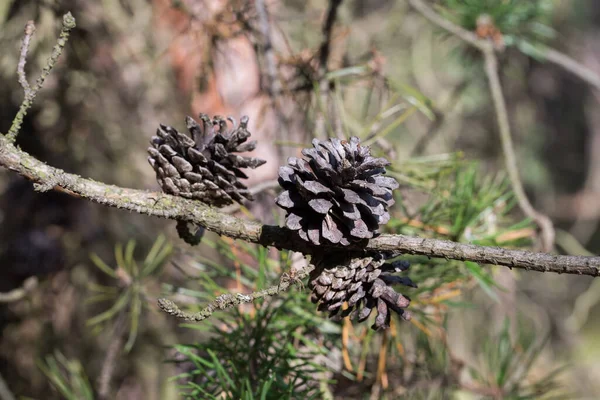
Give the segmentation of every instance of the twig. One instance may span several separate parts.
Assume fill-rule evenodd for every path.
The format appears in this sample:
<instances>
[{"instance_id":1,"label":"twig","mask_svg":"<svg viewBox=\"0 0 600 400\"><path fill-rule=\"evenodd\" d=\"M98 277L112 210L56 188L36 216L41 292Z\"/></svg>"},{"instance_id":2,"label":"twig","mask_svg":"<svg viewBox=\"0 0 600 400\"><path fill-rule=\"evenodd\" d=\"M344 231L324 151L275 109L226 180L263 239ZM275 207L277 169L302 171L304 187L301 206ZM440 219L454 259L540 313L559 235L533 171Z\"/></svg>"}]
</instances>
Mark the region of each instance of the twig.
<instances>
[{"instance_id":1,"label":"twig","mask_svg":"<svg viewBox=\"0 0 600 400\"><path fill-rule=\"evenodd\" d=\"M55 190L96 203L156 217L186 221L200 225L217 234L258 244L310 254L314 251L314 247L299 239L295 233L287 229L239 219L221 212L200 202L160 193L119 187L80 177L49 166L17 148L4 137L0 135L0 165L36 183L38 190ZM364 243L356 243L344 248L348 251L361 251L373 252L384 251L399 252L497 265L541 272L563 273L594 276L600 276L600 257L564 256L459 243L451 241L385 234L369 240ZM340 246L330 245L333 250Z\"/></svg>"},{"instance_id":2,"label":"twig","mask_svg":"<svg viewBox=\"0 0 600 400\"><path fill-rule=\"evenodd\" d=\"M476 35L445 19L439 15L421 0L408 0L410 4L424 16L433 23L454 34L466 42L477 48L485 54L495 50L485 41L479 39ZM551 62L578 77L596 89L600 91L600 75L595 72L571 57L552 48L545 47L542 52L542 56L546 61ZM517 194L519 203L524 212L530 217L535 220L542 230L542 239L545 250L549 250L553 244L554 229L549 218L533 209L531 205L524 194L522 198ZM578 222L583 218L578 216ZM512 175L510 180L514 182ZM517 189L515 186L515 193Z\"/></svg>"},{"instance_id":3,"label":"twig","mask_svg":"<svg viewBox=\"0 0 600 400\"><path fill-rule=\"evenodd\" d=\"M25 29L25 34L23 38L21 48L19 60L17 67L17 73L19 82L23 88L25 98L30 96L31 89L26 76L25 69L25 65L27 61L27 55L29 48L31 39L35 31L35 26L34 21L31 20L27 22Z\"/></svg>"},{"instance_id":4,"label":"twig","mask_svg":"<svg viewBox=\"0 0 600 400\"><path fill-rule=\"evenodd\" d=\"M591 194L591 204L596 208L600 208L600 204L597 200L597 196L600 191L600 174L596 173L600 170L600 131L593 129L591 135L588 139L587 152L587 171L585 180L581 188L578 192L583 195L587 194ZM596 219L588 222L584 216L577 213L575 220L569 231L576 236L580 242L587 243L597 230L600 220ZM593 124L597 123L599 119L596 115L596 109L589 114ZM594 90L593 94L597 102L600 102L600 91Z\"/></svg>"},{"instance_id":5,"label":"twig","mask_svg":"<svg viewBox=\"0 0 600 400\"><path fill-rule=\"evenodd\" d=\"M542 55L546 60L555 64L572 73L596 89L600 90L600 76L594 71L584 66L583 64L556 50L551 48L547 48L543 50Z\"/></svg>"},{"instance_id":6,"label":"twig","mask_svg":"<svg viewBox=\"0 0 600 400\"><path fill-rule=\"evenodd\" d=\"M330 83L326 76L328 68L327 67L330 51L332 31L337 17L337 11L343 0L330 0L326 18L322 29L323 39L319 51L319 63L318 74L320 78L319 85L319 103L321 111L317 115L315 123L315 136L321 139L327 137L325 122L325 116L326 112L329 108L329 95Z\"/></svg>"},{"instance_id":7,"label":"twig","mask_svg":"<svg viewBox=\"0 0 600 400\"><path fill-rule=\"evenodd\" d=\"M480 50L485 59L485 70L488 80L496 113L506 166L513 189L520 207L525 214L536 222L541 229L542 237L542 247L544 251L551 251L554 243L554 228L552 222L547 216L536 211L528 200L519 175L511 134L507 110L498 73L498 66L494 44L486 40L479 39L475 34L464 29L439 15L422 0L407 0L410 4L426 18L436 25L455 35L464 41Z\"/></svg>"},{"instance_id":8,"label":"twig","mask_svg":"<svg viewBox=\"0 0 600 400\"><path fill-rule=\"evenodd\" d=\"M21 287L11 290L8 292L0 292L0 303L6 303L18 301L22 299L29 293L37 287L38 283L37 277L31 277L26 279Z\"/></svg>"},{"instance_id":9,"label":"twig","mask_svg":"<svg viewBox=\"0 0 600 400\"><path fill-rule=\"evenodd\" d=\"M278 285L269 287L269 288L247 294L236 293L236 294L229 293L218 296L214 301L210 303L203 309L196 313L188 313L180 309L173 301L163 298L158 299L158 305L164 312L181 319L192 321L201 321L208 318L215 312L219 310L225 310L243 304L252 302L258 299L276 295L289 289L291 285L300 282L309 275L314 267L308 264L306 267L296 273L292 277L288 274L283 274Z\"/></svg>"},{"instance_id":10,"label":"twig","mask_svg":"<svg viewBox=\"0 0 600 400\"><path fill-rule=\"evenodd\" d=\"M476 34L462 28L443 17L438 14L423 1L421 0L408 0L409 4L428 20L434 24L453 34L469 44L481 50L485 47L491 46L487 41L483 41L478 38Z\"/></svg>"},{"instance_id":11,"label":"twig","mask_svg":"<svg viewBox=\"0 0 600 400\"><path fill-rule=\"evenodd\" d=\"M535 210L527 197L520 178L510 130L509 119L498 73L498 64L494 49L489 46L483 52L485 60L485 71L488 79L497 118L506 167L519 205L523 212L537 223L541 230L542 240L542 247L544 251L551 251L554 245L555 233L552 221L545 215Z\"/></svg>"},{"instance_id":12,"label":"twig","mask_svg":"<svg viewBox=\"0 0 600 400\"><path fill-rule=\"evenodd\" d=\"M34 29L33 21L29 21L27 24L18 67L19 82L23 87L25 92L25 96L6 136L10 142L14 142L19 132L26 114L28 110L32 105L37 94L42 87L46 78L58 60L68 40L70 31L75 28L76 24L75 18L69 12L63 16L62 29L56 44L40 76L36 81L35 85L32 90L27 82L24 69L25 63L25 59L30 39Z\"/></svg>"}]
</instances>

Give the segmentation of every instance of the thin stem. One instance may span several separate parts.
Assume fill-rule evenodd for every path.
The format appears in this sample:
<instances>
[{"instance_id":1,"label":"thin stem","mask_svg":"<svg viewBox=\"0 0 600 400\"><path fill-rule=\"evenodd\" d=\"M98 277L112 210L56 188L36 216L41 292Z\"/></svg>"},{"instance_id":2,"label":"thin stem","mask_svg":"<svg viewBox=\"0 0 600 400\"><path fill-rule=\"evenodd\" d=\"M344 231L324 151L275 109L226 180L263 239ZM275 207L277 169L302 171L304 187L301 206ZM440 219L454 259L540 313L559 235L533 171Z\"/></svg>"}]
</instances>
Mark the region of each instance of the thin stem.
<instances>
[{"instance_id":1,"label":"thin stem","mask_svg":"<svg viewBox=\"0 0 600 400\"><path fill-rule=\"evenodd\" d=\"M282 292L287 291L294 283L299 283L310 274L313 268L310 264L293 275L283 274L278 285L270 287L266 289L250 293L251 294L232 293L224 294L219 296L200 311L196 313L188 313L180 309L173 301L163 298L158 299L158 305L164 312L181 319L192 321L201 321L207 319L216 311L229 309L245 303L250 303L258 299L277 295Z\"/></svg>"},{"instance_id":2,"label":"thin stem","mask_svg":"<svg viewBox=\"0 0 600 400\"><path fill-rule=\"evenodd\" d=\"M546 60L559 66L578 77L596 89L600 90L600 76L594 71L586 67L581 63L562 53L552 48L548 48L543 51L543 56Z\"/></svg>"},{"instance_id":3,"label":"thin stem","mask_svg":"<svg viewBox=\"0 0 600 400\"><path fill-rule=\"evenodd\" d=\"M489 46L487 42L479 39L476 34L465 29L441 16L422 0L408 0L409 4L429 21L443 29L453 34L469 44L481 50L485 47Z\"/></svg>"},{"instance_id":4,"label":"thin stem","mask_svg":"<svg viewBox=\"0 0 600 400\"><path fill-rule=\"evenodd\" d=\"M21 56L18 69L19 81L24 88L25 96L6 136L10 142L14 142L21 128L25 116L26 116L28 109L32 106L36 96L43 86L45 80L57 62L69 38L70 31L75 28L76 24L75 18L69 12L63 16L63 23L60 35L46 64L40 76L36 81L35 86L31 89L27 81L24 70L25 61L24 58L27 53L26 44L28 47L30 38L33 33L31 28L33 25L32 21L27 22L26 32L21 51ZM32 31L27 40L29 31Z\"/></svg>"},{"instance_id":5,"label":"thin stem","mask_svg":"<svg viewBox=\"0 0 600 400\"><path fill-rule=\"evenodd\" d=\"M518 167L511 135L509 120L504 97L498 73L498 64L494 49L488 46L483 53L485 60L485 70L488 80L496 113L505 162L511 183L520 207L525 214L536 222L541 229L542 239L542 247L544 251L551 251L554 245L555 233L552 221L545 215L535 210L527 197L520 178Z\"/></svg>"},{"instance_id":6,"label":"thin stem","mask_svg":"<svg viewBox=\"0 0 600 400\"><path fill-rule=\"evenodd\" d=\"M21 48L19 60L17 67L17 73L19 82L23 88L24 92L24 97L26 98L30 96L31 89L26 76L25 67L31 39L35 31L35 26L34 21L31 20L27 22L25 29L25 34L23 38Z\"/></svg>"},{"instance_id":7,"label":"thin stem","mask_svg":"<svg viewBox=\"0 0 600 400\"><path fill-rule=\"evenodd\" d=\"M545 215L535 210L527 197L520 178L510 128L509 120L504 97L498 73L498 65L494 45L489 41L479 39L475 34L464 29L439 15L422 0L408 0L408 2L428 20L458 37L464 41L480 50L485 59L485 70L488 80L496 113L506 166L513 189L520 207L525 214L536 222L541 229L542 239L542 250L551 251L554 244L554 228L550 219Z\"/></svg>"}]
</instances>

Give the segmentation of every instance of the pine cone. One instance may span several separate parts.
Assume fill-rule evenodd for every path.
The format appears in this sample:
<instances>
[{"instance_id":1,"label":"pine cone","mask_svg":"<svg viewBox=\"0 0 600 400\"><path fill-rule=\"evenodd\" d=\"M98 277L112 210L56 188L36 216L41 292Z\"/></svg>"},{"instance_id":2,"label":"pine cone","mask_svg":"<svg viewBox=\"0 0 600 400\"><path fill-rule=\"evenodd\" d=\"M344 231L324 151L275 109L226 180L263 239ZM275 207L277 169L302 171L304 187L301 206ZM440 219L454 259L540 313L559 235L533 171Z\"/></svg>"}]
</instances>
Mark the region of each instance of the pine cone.
<instances>
[{"instance_id":1,"label":"pine cone","mask_svg":"<svg viewBox=\"0 0 600 400\"><path fill-rule=\"evenodd\" d=\"M241 168L256 168L266 162L257 158L243 157L233 153L255 150L256 142L245 142L251 135L247 129L248 117L244 115L238 127L232 117L227 118L233 125L233 130L227 130L227 121L217 115L211 120L206 114L200 114L203 127L190 117L186 117L186 125L192 137L179 132L172 127L161 124L151 142L152 147L148 148L149 162L156 172L157 180L164 192L187 198L200 200L208 204L219 207L231 204L235 201L240 202L245 199L252 200L252 196L246 186L240 182L237 178L247 178Z\"/></svg>"},{"instance_id":2,"label":"pine cone","mask_svg":"<svg viewBox=\"0 0 600 400\"><path fill-rule=\"evenodd\" d=\"M391 191L399 186L394 178L383 176L386 167L390 164L386 159L371 157L369 147L360 146L358 137L353 137L348 141L332 138L325 141L313 140L313 148L305 149L301 152L307 159L291 157L287 160L290 165L279 167L279 182L284 190L276 199L276 203L287 211L286 225L289 229L297 231L302 239L319 245L322 237L332 243L347 245L354 241L373 237L378 231L378 225L387 223L390 218L387 208L395 203Z\"/></svg>"},{"instance_id":3,"label":"pine cone","mask_svg":"<svg viewBox=\"0 0 600 400\"><path fill-rule=\"evenodd\" d=\"M409 268L409 263L405 261L398 261L387 264L381 255L374 257L360 257L340 259L345 257L335 254L320 259L315 259L315 268L311 274L310 283L312 290L311 301L318 305L318 311L330 311L330 317L338 319L349 315L351 319L358 317L359 322L364 322L375 308L378 314L372 329L388 329L391 317L389 309L396 312L405 320L409 320L411 316L405 309L410 304L410 298L396 292L391 285L396 284L401 284L412 287L417 287L409 278L396 276L390 273L405 271ZM345 301L348 305L347 310L342 310L342 306Z\"/></svg>"}]
</instances>

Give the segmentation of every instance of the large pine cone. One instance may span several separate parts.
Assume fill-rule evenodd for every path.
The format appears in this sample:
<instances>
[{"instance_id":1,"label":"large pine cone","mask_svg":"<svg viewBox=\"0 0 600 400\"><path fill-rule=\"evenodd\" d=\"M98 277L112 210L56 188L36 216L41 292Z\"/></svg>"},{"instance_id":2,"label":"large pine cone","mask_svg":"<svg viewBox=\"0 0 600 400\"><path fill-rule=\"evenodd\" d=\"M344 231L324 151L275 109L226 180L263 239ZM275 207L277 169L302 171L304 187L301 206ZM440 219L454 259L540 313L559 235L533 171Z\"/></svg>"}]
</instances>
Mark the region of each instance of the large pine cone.
<instances>
[{"instance_id":1,"label":"large pine cone","mask_svg":"<svg viewBox=\"0 0 600 400\"><path fill-rule=\"evenodd\" d=\"M332 243L347 245L354 241L372 237L377 233L379 225L387 223L390 218L387 208L395 202L391 191L399 186L394 178L383 176L386 167L390 164L386 159L371 157L369 147L360 146L358 137L353 137L348 141L333 138L323 141L316 139L312 142L314 147L301 151L306 159L292 157L288 159L289 166L282 166L279 170L279 182L284 190L276 199L277 204L287 211L286 225L289 229L297 231L302 239L319 245L322 237Z\"/></svg>"},{"instance_id":2,"label":"large pine cone","mask_svg":"<svg viewBox=\"0 0 600 400\"><path fill-rule=\"evenodd\" d=\"M409 263L405 261L397 261L385 264L384 256L345 258L337 253L326 257L314 260L315 268L311 273L310 284L312 289L311 302L318 304L318 311L330 311L330 317L337 318L348 316L352 319L357 318L359 322L364 322L375 308L378 314L372 327L375 330L388 328L391 316L389 310L395 311L402 319L409 320L411 316L405 309L410 304L410 298L396 292L391 285L400 284L412 287L417 287L409 278L396 276L390 273L405 271L409 268ZM348 308L342 311L343 302L347 302Z\"/></svg>"},{"instance_id":3,"label":"large pine cone","mask_svg":"<svg viewBox=\"0 0 600 400\"><path fill-rule=\"evenodd\" d=\"M248 117L244 115L238 127L233 117L226 118L232 122L233 129L227 130L227 120L217 116L211 120L206 114L200 114L203 127L190 117L186 117L186 125L192 137L179 132L172 127L161 124L157 131L157 135L152 138L148 161L156 172L157 180L164 192L182 197L199 200L211 205L220 207L244 200L252 200L252 196L247 187L237 179L247 177L241 168L256 168L266 162L257 158L243 157L233 153L255 150L256 142L246 142L251 134L247 129Z\"/></svg>"}]
</instances>

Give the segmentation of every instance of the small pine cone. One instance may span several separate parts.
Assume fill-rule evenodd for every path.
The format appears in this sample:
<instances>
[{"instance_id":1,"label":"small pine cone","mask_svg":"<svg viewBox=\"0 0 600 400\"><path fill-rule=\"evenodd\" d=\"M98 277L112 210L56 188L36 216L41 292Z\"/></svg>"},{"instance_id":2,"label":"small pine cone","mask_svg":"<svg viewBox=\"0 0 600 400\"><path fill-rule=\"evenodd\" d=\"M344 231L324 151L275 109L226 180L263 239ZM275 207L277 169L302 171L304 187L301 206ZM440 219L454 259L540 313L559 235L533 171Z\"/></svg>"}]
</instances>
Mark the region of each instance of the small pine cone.
<instances>
[{"instance_id":1,"label":"small pine cone","mask_svg":"<svg viewBox=\"0 0 600 400\"><path fill-rule=\"evenodd\" d=\"M191 137L178 131L172 127L161 124L157 131L157 136L152 137L148 161L156 172L157 180L164 192L174 195L199 200L211 205L220 207L244 200L253 200L247 187L237 179L247 177L241 168L256 168L266 162L257 158L243 157L233 153L252 151L256 146L256 141L246 142L251 134L247 129L248 117L244 115L238 127L233 118L228 117L234 128L228 131L226 119L216 116L211 120L207 115L201 114L202 127L191 117L186 117L186 124Z\"/></svg>"},{"instance_id":2,"label":"small pine cone","mask_svg":"<svg viewBox=\"0 0 600 400\"><path fill-rule=\"evenodd\" d=\"M365 321L370 315L373 309L377 309L377 316L372 329L388 329L391 316L389 310L395 311L403 320L409 320L411 316L405 309L410 304L410 298L396 292L391 285L400 284L412 287L417 287L409 278L396 276L390 274L407 270L410 265L405 261L397 261L386 264L383 256L347 258L338 254L334 254L320 259L315 259L315 268L311 274L310 283L312 290L311 301L318 305L318 311L330 311L330 318L341 318L349 315L351 319L358 318L359 323ZM348 308L342 311L343 302L347 302Z\"/></svg>"},{"instance_id":3,"label":"small pine cone","mask_svg":"<svg viewBox=\"0 0 600 400\"><path fill-rule=\"evenodd\" d=\"M287 160L290 165L279 167L279 182L284 190L276 199L276 203L287 211L286 226L290 229L298 232L302 239L317 245L321 244L322 238L332 243L348 245L353 241L371 238L378 232L379 225L387 223L390 218L387 208L395 203L391 192L399 186L395 179L385 176L385 167L390 164L386 159L371 157L369 147L360 146L358 137L353 137L348 141L333 138L323 141L314 138L313 143L314 148L304 149L302 153L306 159L291 157Z\"/></svg>"}]
</instances>

